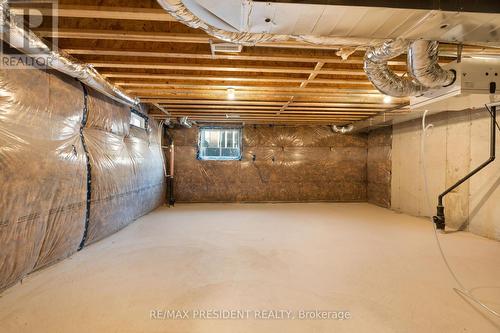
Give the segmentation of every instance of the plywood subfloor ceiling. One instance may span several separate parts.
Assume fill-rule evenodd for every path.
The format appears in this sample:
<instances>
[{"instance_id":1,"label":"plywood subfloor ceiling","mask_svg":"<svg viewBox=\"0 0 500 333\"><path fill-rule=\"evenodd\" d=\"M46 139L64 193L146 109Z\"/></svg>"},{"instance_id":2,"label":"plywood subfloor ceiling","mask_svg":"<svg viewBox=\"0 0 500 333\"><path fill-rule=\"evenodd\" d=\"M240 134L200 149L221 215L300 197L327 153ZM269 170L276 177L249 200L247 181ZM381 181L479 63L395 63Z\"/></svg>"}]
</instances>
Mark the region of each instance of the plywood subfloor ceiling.
<instances>
[{"instance_id":1,"label":"plywood subfloor ceiling","mask_svg":"<svg viewBox=\"0 0 500 333\"><path fill-rule=\"evenodd\" d=\"M173 19L153 0L108 0L104 1L60 0L58 4L59 8L56 15L49 11L41 11L48 17L41 26L33 29L40 37L57 42L59 47L80 60L92 65L104 76L130 94L152 105L151 114L158 118L164 118L188 116L191 120L202 121L290 124L344 124L366 119L381 112L396 109L408 103L407 99L402 98L384 102L384 96L371 86L363 70L363 51L356 52L345 61L335 54L339 47L329 47L305 44L293 41L274 44L265 43L250 47L243 47L242 53L218 53L212 56L210 44L220 42L200 30L192 29ZM395 71L402 73L406 70L405 57L390 62ZM448 56L442 62L453 60L455 45L441 45ZM58 16L58 31L50 29L50 16ZM465 52L484 53L483 49L465 47ZM228 99L228 89L235 89L235 99Z\"/></svg>"}]
</instances>

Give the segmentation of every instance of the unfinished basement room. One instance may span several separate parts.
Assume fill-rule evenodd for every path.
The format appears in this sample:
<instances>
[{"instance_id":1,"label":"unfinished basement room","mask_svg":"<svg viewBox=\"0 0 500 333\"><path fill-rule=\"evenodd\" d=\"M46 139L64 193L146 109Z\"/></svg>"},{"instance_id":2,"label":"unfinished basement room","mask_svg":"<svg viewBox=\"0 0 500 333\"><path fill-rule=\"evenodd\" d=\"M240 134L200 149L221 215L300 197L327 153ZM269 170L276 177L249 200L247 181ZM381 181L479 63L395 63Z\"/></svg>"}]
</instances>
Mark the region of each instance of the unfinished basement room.
<instances>
[{"instance_id":1,"label":"unfinished basement room","mask_svg":"<svg viewBox=\"0 0 500 333\"><path fill-rule=\"evenodd\" d=\"M500 90L500 2L496 0L140 0L0 0L0 333L424 333L500 333Z\"/></svg>"}]
</instances>

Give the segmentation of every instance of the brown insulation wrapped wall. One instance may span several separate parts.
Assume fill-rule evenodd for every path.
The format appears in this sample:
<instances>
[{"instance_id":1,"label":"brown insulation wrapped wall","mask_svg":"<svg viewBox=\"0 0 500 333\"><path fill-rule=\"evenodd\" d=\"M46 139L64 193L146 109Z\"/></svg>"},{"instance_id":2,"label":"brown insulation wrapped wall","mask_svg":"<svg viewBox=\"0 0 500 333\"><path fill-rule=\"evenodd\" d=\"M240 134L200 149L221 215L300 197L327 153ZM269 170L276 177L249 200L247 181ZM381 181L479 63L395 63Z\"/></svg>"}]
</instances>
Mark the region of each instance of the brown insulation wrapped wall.
<instances>
[{"instance_id":1,"label":"brown insulation wrapped wall","mask_svg":"<svg viewBox=\"0 0 500 333\"><path fill-rule=\"evenodd\" d=\"M131 115L130 108L115 101L99 93L92 89L88 88L86 101L87 103L87 117L85 125L86 128L92 128L115 134L122 137L128 135L130 127L130 121Z\"/></svg>"},{"instance_id":2,"label":"brown insulation wrapped wall","mask_svg":"<svg viewBox=\"0 0 500 333\"><path fill-rule=\"evenodd\" d=\"M79 133L82 116L83 102L82 88L76 81L39 70L0 70L0 181L2 192L0 199L0 289L10 285L29 272L65 257L76 251L81 240L85 224L86 190L86 160Z\"/></svg>"},{"instance_id":3,"label":"brown insulation wrapped wall","mask_svg":"<svg viewBox=\"0 0 500 333\"><path fill-rule=\"evenodd\" d=\"M392 127L385 127L369 132L368 137L367 174L367 197L369 202L384 207L389 208L391 205L391 186L392 164Z\"/></svg>"},{"instance_id":4,"label":"brown insulation wrapped wall","mask_svg":"<svg viewBox=\"0 0 500 333\"><path fill-rule=\"evenodd\" d=\"M87 158L82 141L86 143L91 165L91 190L90 215L87 244L110 234L163 203L165 196L162 153L158 139L158 125L150 118L150 131L129 126L130 110L90 90L87 100L87 124L80 135L85 102L82 85L73 79L56 73L30 69L16 70L0 70L0 181L2 193L0 197L0 291L32 271L67 257L76 251L82 241L86 224L87 204Z\"/></svg>"},{"instance_id":5,"label":"brown insulation wrapped wall","mask_svg":"<svg viewBox=\"0 0 500 333\"><path fill-rule=\"evenodd\" d=\"M284 201L366 201L366 164L367 152L365 135L345 135L334 133L329 126L306 126L296 127L274 126L245 126L243 130L243 149L241 161L201 161L196 159L198 128L185 129L181 128L172 130L176 147L175 170L175 199L180 202L204 202L225 201L229 202Z\"/></svg>"},{"instance_id":6,"label":"brown insulation wrapped wall","mask_svg":"<svg viewBox=\"0 0 500 333\"><path fill-rule=\"evenodd\" d=\"M84 132L92 168L92 183L91 190L92 194L89 225L87 239L85 244L89 244L105 237L117 231L130 223L134 220L162 204L165 197L165 187L163 163L161 148L157 139L159 127L150 119L150 133L142 129L134 127L126 128L112 124L108 127L110 131L102 130L104 123L99 122L87 124ZM89 115L100 110L92 109L92 95L89 93ZM124 114L130 111L124 110L117 110L119 121L124 118ZM121 128L115 133L111 133L112 128Z\"/></svg>"}]
</instances>

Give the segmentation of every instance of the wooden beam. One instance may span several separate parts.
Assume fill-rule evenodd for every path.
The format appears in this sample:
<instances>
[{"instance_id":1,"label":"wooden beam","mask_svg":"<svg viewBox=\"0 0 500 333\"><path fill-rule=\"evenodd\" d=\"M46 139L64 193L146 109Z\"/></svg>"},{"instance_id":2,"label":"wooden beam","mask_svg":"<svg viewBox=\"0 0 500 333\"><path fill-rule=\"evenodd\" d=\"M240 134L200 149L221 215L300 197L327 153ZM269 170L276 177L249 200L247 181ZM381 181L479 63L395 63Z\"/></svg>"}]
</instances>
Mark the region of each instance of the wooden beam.
<instances>
[{"instance_id":1,"label":"wooden beam","mask_svg":"<svg viewBox=\"0 0 500 333\"><path fill-rule=\"evenodd\" d=\"M274 114L265 114L255 115L247 114L239 115L239 118L246 119L300 119L332 119L353 120L366 119L366 116L345 116L341 115L337 116L321 116L299 115L283 115L277 116ZM190 118L195 117L202 117L207 119L211 119L219 117L227 118L228 113L214 114L206 115L202 114L198 114L184 113L179 112L171 115L174 117L183 117L185 116Z\"/></svg>"},{"instance_id":2,"label":"wooden beam","mask_svg":"<svg viewBox=\"0 0 500 333\"><path fill-rule=\"evenodd\" d=\"M309 74L315 71L313 68L299 67L273 66L249 66L225 64L221 65L200 64L174 63L169 64L163 63L126 62L110 61L96 61L91 60L87 62L96 68L113 68L136 69L169 70L194 71L229 72L269 73L280 73ZM104 76L109 77L153 78L158 79L167 78L172 75L167 74L143 73L122 73L112 72L105 70L100 70ZM365 72L361 69L323 69L316 74L319 75L336 75L359 76L366 78ZM334 79L317 79L311 83L337 83ZM349 80L339 79L338 83L346 83L353 81L357 84L360 80ZM404 75L404 71L400 71L396 70L395 73ZM369 81L363 81L365 84Z\"/></svg>"},{"instance_id":3,"label":"wooden beam","mask_svg":"<svg viewBox=\"0 0 500 333\"><path fill-rule=\"evenodd\" d=\"M236 90L236 92L240 91L277 91L324 92L343 92L357 94L366 94L381 95L377 90L367 89L355 89L333 88L318 88L314 87L308 88L285 86L271 86L231 85L219 85L214 84L210 85L200 84L188 84L166 83L146 83L136 83L116 84L119 86L126 87L127 90L133 91L162 88L175 89L194 89L217 90L221 90L225 91L232 88Z\"/></svg>"},{"instance_id":4,"label":"wooden beam","mask_svg":"<svg viewBox=\"0 0 500 333\"><path fill-rule=\"evenodd\" d=\"M226 91L194 90L184 90L174 89L171 91L143 89L136 89L134 90L126 90L130 93L138 97L149 98L166 98L174 96L184 96L182 97L196 96L201 97L210 96L214 99L218 99L227 95ZM380 101L383 97L373 94L351 93L347 92L343 93L339 92L338 93L330 92L292 92L294 96L307 98L316 97L332 98L335 97L351 98L351 101L359 98L367 101L371 99L372 102ZM274 98L279 96L281 97L286 96L291 97L290 93L278 91L268 91L265 90L257 92L253 91L236 91L237 98L248 99L248 97L253 95L253 98L258 99L263 96Z\"/></svg>"},{"instance_id":5,"label":"wooden beam","mask_svg":"<svg viewBox=\"0 0 500 333\"><path fill-rule=\"evenodd\" d=\"M36 30L42 37L48 37L89 39L132 40L159 42L176 42L209 43L210 39L217 39L204 33L190 33L180 34L176 33L154 32L156 31L147 32L127 30L104 30L86 29L60 28L59 31L53 31L41 28ZM148 15L155 19L148 19L159 21L176 21L169 17L158 17L160 13L147 10L140 8L136 13L130 13L131 8L123 8L123 15L120 15L119 8L114 14L112 11L114 7L102 7L107 9L109 13L100 13L88 12L88 15L100 15L103 17L91 17L94 18L106 18L104 15L115 16L107 18L121 19L134 19L133 14L140 20L145 20ZM345 45L318 45L292 40L287 41L258 43L256 47L283 48L306 49L329 50L338 50ZM493 48L470 46L464 46L464 55L468 55L500 54L500 50ZM454 58L456 46L452 44L443 44L439 46L446 58L447 57ZM75 12L67 12L67 15L82 15ZM400 64L405 60L396 60L396 64ZM184 41L178 37L184 36L187 38ZM162 15L168 15L165 11ZM116 38L112 37L116 32Z\"/></svg>"},{"instance_id":6,"label":"wooden beam","mask_svg":"<svg viewBox=\"0 0 500 333\"><path fill-rule=\"evenodd\" d=\"M174 63L156 63L125 61L93 60L88 60L87 62L97 68L115 68L138 69L149 69L158 70L160 69L167 70L220 71L239 72L249 72L253 73L257 72L264 73L282 73L309 74L314 72L314 68L300 67L274 66L268 66L256 65L252 66L238 65L234 65L230 63L220 65L206 64ZM342 75L349 75L366 77L366 75L362 68L357 69L323 69L317 74ZM403 74L405 71L394 71L399 74Z\"/></svg>"},{"instance_id":7,"label":"wooden beam","mask_svg":"<svg viewBox=\"0 0 500 333\"><path fill-rule=\"evenodd\" d=\"M226 96L227 92L217 91L208 91L210 90L200 91L187 90L185 91L173 90L172 92L136 89L137 90L126 90L131 94L137 97L144 98L151 98L155 99L160 98L177 97L181 96L186 97L191 97L195 96L199 98L202 96L211 97L217 99ZM377 95L367 94L345 93L314 92L313 92L292 92L295 97L323 97L327 98L334 97L340 97L349 98L352 100L358 98L367 100L371 98L373 102L377 97L379 101L381 98ZM273 97L284 96L288 96L283 92L264 91L254 92L254 98L258 99L263 96L269 96ZM249 93L244 91L237 92L237 96L241 95L241 98L248 99ZM291 97L289 93L288 97Z\"/></svg>"},{"instance_id":8,"label":"wooden beam","mask_svg":"<svg viewBox=\"0 0 500 333\"><path fill-rule=\"evenodd\" d=\"M188 84L166 83L142 83L144 84L133 83L133 84L117 85L126 87L127 90L134 91L142 91L152 89L163 88L179 90L181 89L196 90L194 89L203 90L218 90L226 93L228 89L235 89L236 93L246 91L265 91L269 92L278 91L318 92L337 93L364 94L368 94L383 97L376 89L363 89L341 88L307 88L284 86L260 86L238 85L220 85Z\"/></svg>"},{"instance_id":9,"label":"wooden beam","mask_svg":"<svg viewBox=\"0 0 500 333\"><path fill-rule=\"evenodd\" d=\"M226 100L228 99L221 100L199 99L159 99L153 100L149 99L145 99L144 102L158 103L162 105L170 105L176 107L181 107L185 105L203 105L212 106L212 105L224 107L228 105L256 105L273 106L279 108L283 102L275 101L238 100ZM389 103L391 104L380 103L354 102L343 103L341 102L302 102L293 102L290 108L301 107L309 107L321 109L324 108L341 108L356 107L360 108L385 109L394 107L398 104Z\"/></svg>"},{"instance_id":10,"label":"wooden beam","mask_svg":"<svg viewBox=\"0 0 500 333\"><path fill-rule=\"evenodd\" d=\"M233 106L229 105L198 105L168 104L161 104L162 107L165 107L170 110L173 109L207 109L218 110L220 109L225 110L237 107L238 110L268 110L268 112L272 112L274 110L279 110L281 106L266 106L244 105ZM354 108L338 107L334 108L316 107L290 107L286 110L299 112L302 111L348 111L376 113L378 111L382 111L385 109L379 110L371 108Z\"/></svg>"},{"instance_id":11,"label":"wooden beam","mask_svg":"<svg viewBox=\"0 0 500 333\"><path fill-rule=\"evenodd\" d=\"M137 20L160 21L177 21L163 9L151 8L127 7L121 7L115 6L111 7L105 6L68 5L64 4L58 4L54 10L51 8L44 8L41 6L36 6L36 2L32 3L27 2L21 3L12 2L11 7L14 13L20 15L24 14L23 9L29 8L38 10L43 16L53 16L75 18L109 19L124 20ZM36 11L32 11L29 15L37 15Z\"/></svg>"},{"instance_id":12,"label":"wooden beam","mask_svg":"<svg viewBox=\"0 0 500 333\"><path fill-rule=\"evenodd\" d=\"M222 112L209 114L205 113L182 112L176 112L171 114L174 116L189 116L189 117L194 115L202 117L211 117L231 115L236 116L242 117L263 118L261 119L270 118L288 118L311 119L363 119L369 117L366 115L326 115L318 114L320 115L299 114L295 114L291 113L280 115L278 116L272 113L260 113L256 114L244 113L236 114L229 112Z\"/></svg>"},{"instance_id":13,"label":"wooden beam","mask_svg":"<svg viewBox=\"0 0 500 333\"><path fill-rule=\"evenodd\" d=\"M364 64L364 57L353 56L346 60L341 59L340 57L316 56L311 56L306 53L288 54L279 54L279 53L264 55L261 53L247 51L237 54L219 54L213 55L210 53L193 53L169 52L138 50L131 50L100 48L96 49L79 47L64 48L65 52L74 55L128 56L139 57L170 58L192 59L237 60L260 61L287 62L306 62L315 63L320 62L338 64ZM393 60L389 61L389 65L406 65L406 60Z\"/></svg>"},{"instance_id":14,"label":"wooden beam","mask_svg":"<svg viewBox=\"0 0 500 333\"><path fill-rule=\"evenodd\" d=\"M210 92L204 91L149 91L134 94L135 97L139 97L143 102L160 101L167 101L171 99L195 99L218 100L227 98L227 93L216 91ZM329 102L352 103L382 103L384 97L378 96L374 96L368 95L358 96L351 94L322 94L311 93L303 95L299 93L296 97L296 101L301 100L309 102ZM237 99L245 100L266 101L281 101L280 106L291 97L290 93L273 92L269 93L263 92L257 94L253 93L237 93ZM407 99L392 101L398 105L403 105L408 103Z\"/></svg>"},{"instance_id":15,"label":"wooden beam","mask_svg":"<svg viewBox=\"0 0 500 333\"><path fill-rule=\"evenodd\" d=\"M182 90L174 91L170 90L156 91L147 90L147 93L141 93L136 96L149 100L157 100L162 101L174 99L181 100L227 100L227 92L221 91L196 91L190 90L186 91ZM327 103L354 103L359 104L366 103L383 104L383 95L372 95L354 96L347 94L340 94L311 95L297 96L296 102ZM288 92L275 92L268 94L264 93L246 92L236 92L236 101L258 101L267 102L272 101L285 103L292 94ZM392 104L399 105L410 102L407 98L392 99Z\"/></svg>"},{"instance_id":16,"label":"wooden beam","mask_svg":"<svg viewBox=\"0 0 500 333\"><path fill-rule=\"evenodd\" d=\"M198 81L214 81L237 82L251 82L258 83L262 82L269 83L300 83L304 82L304 79L298 78L274 77L234 77L212 76L202 75L198 76L186 75L165 75L159 74L155 75L141 74L133 75L136 73L129 74L125 73L117 76L127 77L131 79L137 79L141 77L145 79L160 80ZM316 79L316 78L308 83L334 84L365 85L371 85L370 81L360 80L334 79ZM125 81L121 80L115 80L114 83L122 86L133 85L161 83L163 82L149 82L142 80L138 81L130 80ZM116 76L110 76L104 72L103 76L110 78L116 78Z\"/></svg>"},{"instance_id":17,"label":"wooden beam","mask_svg":"<svg viewBox=\"0 0 500 333\"><path fill-rule=\"evenodd\" d=\"M161 42L203 43L209 43L210 40L217 39L204 33L176 33L154 32L146 32L126 30L105 30L85 29L61 28L56 31L48 29L41 28L35 30L38 35L42 37L57 38L97 39L106 40L123 40ZM313 49L319 49L330 50L342 47L341 45L336 46L332 45L318 45L290 40L289 41L260 43L255 46L286 48Z\"/></svg>"},{"instance_id":18,"label":"wooden beam","mask_svg":"<svg viewBox=\"0 0 500 333\"><path fill-rule=\"evenodd\" d=\"M191 99L198 100L202 99L211 100L220 100L227 99L227 93L222 91L194 91L190 90L186 91L154 91L148 90L145 92L137 93L134 97L140 97L144 102L157 101L163 102L173 99ZM366 95L360 96L355 96L347 93L345 94L307 94L303 95L299 94L295 102L339 103L383 103L383 96ZM278 101L281 105L289 99L292 94L287 92L274 92L268 93L264 92L254 93L237 92L237 100L271 101ZM409 99L393 99L393 104L399 105L409 103Z\"/></svg>"},{"instance_id":19,"label":"wooden beam","mask_svg":"<svg viewBox=\"0 0 500 333\"><path fill-rule=\"evenodd\" d=\"M259 101L251 100L247 101L243 100L215 100L193 99L145 99L144 102L154 102L162 104L183 104L188 103L193 104L191 103L200 104L214 104L237 105L274 105L278 106L282 104L281 102L269 101Z\"/></svg>"},{"instance_id":20,"label":"wooden beam","mask_svg":"<svg viewBox=\"0 0 500 333\"><path fill-rule=\"evenodd\" d=\"M140 41L161 42L202 43L209 43L210 38L208 35L199 33L180 33L150 32L123 30L98 30L84 29L62 28L55 30L41 28L39 29L34 29L35 33L41 37L46 38L73 38L80 39L115 40Z\"/></svg>"},{"instance_id":21,"label":"wooden beam","mask_svg":"<svg viewBox=\"0 0 500 333\"><path fill-rule=\"evenodd\" d=\"M267 121L281 121L285 122L302 121L317 121L330 122L341 121L350 122L362 120L367 118L353 118L349 117L327 118L314 118L306 117L308 118L298 117L283 117L275 116L269 117L251 116L233 117L235 118L229 117L229 118L225 115L214 116L186 115L178 115L175 117L183 117L188 116L192 120L200 120L215 121L219 119L230 119L234 121L248 121L252 120Z\"/></svg>"},{"instance_id":22,"label":"wooden beam","mask_svg":"<svg viewBox=\"0 0 500 333\"><path fill-rule=\"evenodd\" d=\"M338 102L334 103L322 102L300 102L296 101L291 104L289 108L292 109L298 107L302 107L302 108L306 107L317 108L325 108L346 107L361 108L365 108L378 109L376 108L385 109L390 108L395 106L399 104L374 103L360 102L354 102L342 103Z\"/></svg>"},{"instance_id":23,"label":"wooden beam","mask_svg":"<svg viewBox=\"0 0 500 333\"><path fill-rule=\"evenodd\" d=\"M315 66L314 71L309 74L308 78L301 83L298 89L305 90L306 85L311 81L315 79L315 78L318 74L325 63L323 62L318 62ZM295 95L294 95L284 104L277 114L279 114L278 115L286 110L290 104L294 101L295 97Z\"/></svg>"},{"instance_id":24,"label":"wooden beam","mask_svg":"<svg viewBox=\"0 0 500 333\"><path fill-rule=\"evenodd\" d=\"M324 62L318 62L315 66L313 72L310 73L308 78L304 81L301 83L300 88L305 88L307 85L309 83L316 78L317 75L321 73L320 72L322 68L325 64Z\"/></svg>"},{"instance_id":25,"label":"wooden beam","mask_svg":"<svg viewBox=\"0 0 500 333\"><path fill-rule=\"evenodd\" d=\"M176 92L168 91L170 92L165 92L161 95L152 95L142 94L134 96L136 97L140 97L141 101L150 103L153 102L160 102L160 103L169 101L173 99L186 100L205 100L209 101L214 100L220 100L227 99L227 94L214 94L203 92ZM238 96L238 100L261 102L265 103L278 101L281 106L283 100L287 100L290 96L290 94L275 94L263 96L264 95L249 94ZM344 102L348 98L340 97L333 98L334 102L340 101ZM347 102L353 102L352 98Z\"/></svg>"},{"instance_id":26,"label":"wooden beam","mask_svg":"<svg viewBox=\"0 0 500 333\"><path fill-rule=\"evenodd\" d=\"M341 120L302 120L276 119L265 120L253 119L226 119L222 118L214 119L210 119L193 117L192 119L202 124L218 124L222 123L237 124L247 124L266 125L273 124L283 126L301 126L324 125L330 125L334 124L338 125L342 125L351 123L351 121ZM164 117L158 119L164 119Z\"/></svg>"},{"instance_id":27,"label":"wooden beam","mask_svg":"<svg viewBox=\"0 0 500 333\"><path fill-rule=\"evenodd\" d=\"M270 82L293 83L299 83L304 80L300 78L291 78L282 76L276 77L242 76L225 76L203 75L165 74L132 73L123 72L113 72L101 71L101 75L108 78L114 79L118 78L123 79L140 79L162 80L169 80L216 81L229 81L252 82ZM134 81L117 81L113 81L118 84L122 83L124 84L133 83ZM144 82L144 80L140 80L140 84ZM366 81L358 81L362 83Z\"/></svg>"},{"instance_id":28,"label":"wooden beam","mask_svg":"<svg viewBox=\"0 0 500 333\"><path fill-rule=\"evenodd\" d=\"M187 113L219 114L234 113L242 113L247 114L247 113L270 114L275 114L275 110L248 109L225 109L219 110L199 108L186 109L173 108L169 109L170 114L180 113L178 112ZM290 114L297 114L320 115L350 115L363 116L376 114L379 112L367 111L344 111L340 110L328 111L318 111L296 110L289 110L285 113Z\"/></svg>"},{"instance_id":29,"label":"wooden beam","mask_svg":"<svg viewBox=\"0 0 500 333\"><path fill-rule=\"evenodd\" d=\"M170 115L170 112L168 111L162 106L157 103L152 103L152 105L156 107L159 110L168 116Z\"/></svg>"},{"instance_id":30,"label":"wooden beam","mask_svg":"<svg viewBox=\"0 0 500 333\"><path fill-rule=\"evenodd\" d=\"M299 112L306 111L334 111L339 110L346 111L363 112L374 113L382 111L386 110L384 109L377 109L379 110L372 108L360 108L354 107L350 108L344 107L331 108L325 107L293 107L289 105L286 110L287 111L295 111Z\"/></svg>"},{"instance_id":31,"label":"wooden beam","mask_svg":"<svg viewBox=\"0 0 500 333\"><path fill-rule=\"evenodd\" d=\"M168 104L160 104L169 109L175 110L184 109L188 110L193 109L216 110L216 111L220 109L224 110L231 109L237 107L238 110L266 110L271 113L272 111L280 108L279 106L267 106L245 105L232 106L230 105L195 105L189 104L191 105Z\"/></svg>"},{"instance_id":32,"label":"wooden beam","mask_svg":"<svg viewBox=\"0 0 500 333\"><path fill-rule=\"evenodd\" d=\"M313 68L301 67L273 66L249 66L226 64L222 65L204 64L176 63L157 63L135 62L107 61L98 61L90 60L89 63L96 68L115 68L138 69L152 69L156 70L160 69L169 70L183 70L206 71L218 71L241 72L279 73L287 73L308 74L313 71ZM366 75L360 69L359 71L360 75ZM329 73L325 71L325 74L335 74L336 72ZM345 71L342 73L350 73L350 71Z\"/></svg>"},{"instance_id":33,"label":"wooden beam","mask_svg":"<svg viewBox=\"0 0 500 333\"><path fill-rule=\"evenodd\" d=\"M230 117L228 118L226 114L222 114L214 116L200 115L191 115L178 114L174 117L189 117L189 119L204 122L246 122L268 124L276 122L285 124L306 123L323 123L327 124L340 123L344 124L364 119L368 117L362 118L336 117L335 118L327 117L308 117L304 118L300 117L281 117L273 115L269 117L262 117L257 115L251 116L240 115L239 117ZM161 119L172 118L162 114L152 114L151 116L157 119Z\"/></svg>"},{"instance_id":34,"label":"wooden beam","mask_svg":"<svg viewBox=\"0 0 500 333\"><path fill-rule=\"evenodd\" d=\"M180 33L136 31L128 30L85 29L65 28L60 28L55 31L43 28L35 29L35 32L42 37L57 38L70 38L85 39L108 40L148 41L155 42L166 42L199 43L208 44L212 40L217 39L205 33ZM287 41L258 43L256 46L275 48L313 49L322 50L331 50L340 49L343 45L318 45L292 40ZM396 60L391 64L402 64L403 60Z\"/></svg>"}]
</instances>

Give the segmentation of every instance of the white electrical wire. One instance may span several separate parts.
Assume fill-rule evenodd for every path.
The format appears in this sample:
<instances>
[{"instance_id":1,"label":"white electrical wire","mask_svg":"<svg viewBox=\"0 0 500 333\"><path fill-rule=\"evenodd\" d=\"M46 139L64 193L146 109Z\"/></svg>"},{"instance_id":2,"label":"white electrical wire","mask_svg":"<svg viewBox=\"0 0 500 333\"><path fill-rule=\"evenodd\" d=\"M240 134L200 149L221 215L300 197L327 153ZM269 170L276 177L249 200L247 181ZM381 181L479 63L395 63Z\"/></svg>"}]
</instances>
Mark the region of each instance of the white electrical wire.
<instances>
[{"instance_id":1,"label":"white electrical wire","mask_svg":"<svg viewBox=\"0 0 500 333\"><path fill-rule=\"evenodd\" d=\"M431 217L430 220L433 226L436 243L443 261L449 272L452 277L458 286L458 288L453 288L454 291L466 297L471 300L496 317L500 318L500 313L491 308L479 300L471 294L470 290L466 289L465 287L456 275L450 265L445 255L441 245L437 231L436 226ZM429 111L425 111L422 118L421 152L421 164L422 172L424 180L424 187L427 205L429 210L431 210L430 198L429 193L428 186L428 182L425 163L425 141L428 130L433 127L433 124L426 125L426 116Z\"/></svg>"}]
</instances>

